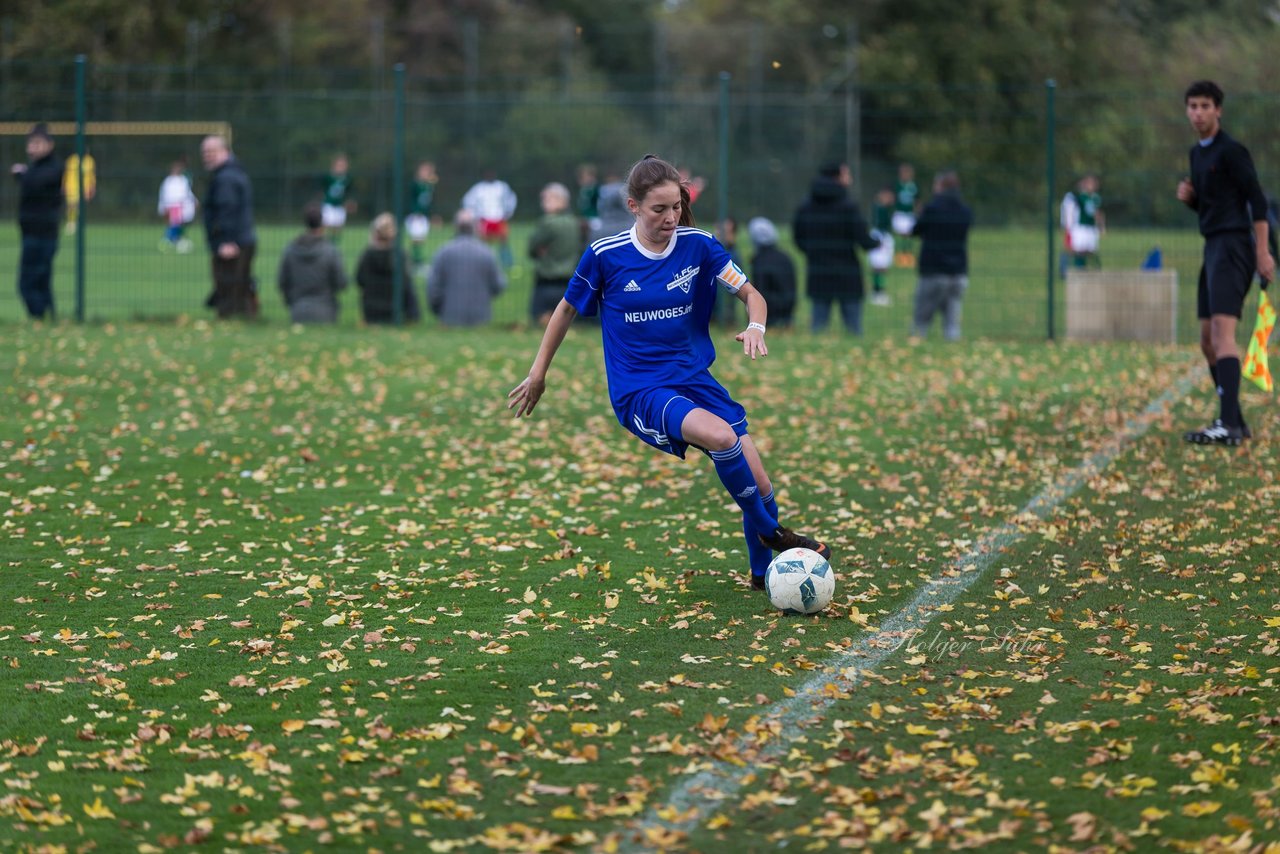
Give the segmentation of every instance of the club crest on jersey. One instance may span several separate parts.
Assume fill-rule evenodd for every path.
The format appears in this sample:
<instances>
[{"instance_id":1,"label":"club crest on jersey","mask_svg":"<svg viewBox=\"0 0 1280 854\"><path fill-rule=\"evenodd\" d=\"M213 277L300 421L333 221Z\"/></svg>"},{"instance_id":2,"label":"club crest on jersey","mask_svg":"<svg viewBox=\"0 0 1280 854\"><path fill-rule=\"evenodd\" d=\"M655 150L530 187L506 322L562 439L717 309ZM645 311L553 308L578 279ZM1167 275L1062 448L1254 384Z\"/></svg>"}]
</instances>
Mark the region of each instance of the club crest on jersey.
<instances>
[{"instance_id":1,"label":"club crest on jersey","mask_svg":"<svg viewBox=\"0 0 1280 854\"><path fill-rule=\"evenodd\" d=\"M686 267L666 286L668 291L678 288L682 290L686 295L690 291L693 278L697 276L701 267Z\"/></svg>"},{"instance_id":2,"label":"club crest on jersey","mask_svg":"<svg viewBox=\"0 0 1280 854\"><path fill-rule=\"evenodd\" d=\"M633 278L624 288L624 292L637 292L642 291L640 287Z\"/></svg>"}]
</instances>

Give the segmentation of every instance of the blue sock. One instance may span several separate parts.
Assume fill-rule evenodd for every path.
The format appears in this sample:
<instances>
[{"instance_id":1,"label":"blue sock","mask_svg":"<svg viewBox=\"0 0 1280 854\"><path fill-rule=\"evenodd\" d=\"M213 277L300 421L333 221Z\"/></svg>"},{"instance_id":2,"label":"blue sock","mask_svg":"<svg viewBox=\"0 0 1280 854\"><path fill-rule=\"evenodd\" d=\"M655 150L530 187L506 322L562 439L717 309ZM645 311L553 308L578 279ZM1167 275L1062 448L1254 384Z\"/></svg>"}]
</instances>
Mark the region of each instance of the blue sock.
<instances>
[{"instance_id":1,"label":"blue sock","mask_svg":"<svg viewBox=\"0 0 1280 854\"><path fill-rule=\"evenodd\" d=\"M765 573L774 556L772 550L758 539L758 532L751 527L744 513L743 520L743 531L746 542L751 572L753 576L762 577ZM762 501L766 510L772 517L777 517L777 508L772 491L768 496L763 496Z\"/></svg>"},{"instance_id":2,"label":"blue sock","mask_svg":"<svg viewBox=\"0 0 1280 854\"><path fill-rule=\"evenodd\" d=\"M744 523L760 533L770 534L777 529L778 522L766 509L753 474L745 457L739 439L731 448L721 451L708 451L720 480L744 513Z\"/></svg>"},{"instance_id":3,"label":"blue sock","mask_svg":"<svg viewBox=\"0 0 1280 854\"><path fill-rule=\"evenodd\" d=\"M780 522L780 517L778 513L778 509L774 493L770 492L767 496L762 496L762 501L769 515Z\"/></svg>"}]
</instances>

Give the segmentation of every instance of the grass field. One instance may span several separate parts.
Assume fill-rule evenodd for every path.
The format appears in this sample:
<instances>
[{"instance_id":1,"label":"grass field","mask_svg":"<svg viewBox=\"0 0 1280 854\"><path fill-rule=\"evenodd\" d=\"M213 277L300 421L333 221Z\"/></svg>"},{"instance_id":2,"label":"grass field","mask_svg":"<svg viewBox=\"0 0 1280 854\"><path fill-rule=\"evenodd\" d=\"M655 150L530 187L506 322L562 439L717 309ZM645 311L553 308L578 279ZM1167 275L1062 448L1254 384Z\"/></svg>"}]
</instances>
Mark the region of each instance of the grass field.
<instances>
[{"instance_id":1,"label":"grass field","mask_svg":"<svg viewBox=\"0 0 1280 854\"><path fill-rule=\"evenodd\" d=\"M210 286L208 256L198 229L192 229L195 250L187 255L166 254L159 250L160 230L152 225L92 224L86 237L85 318L94 322L212 316L202 305ZM965 332L970 335L1043 341L1047 334L1046 236L1042 230L1009 228L976 229L971 241L971 285L965 301ZM1179 270L1179 340L1185 344L1196 340L1194 296L1202 243L1192 230L1114 230L1107 235L1102 256L1107 269L1137 269L1152 247L1161 246L1166 266ZM868 337L902 337L910 328L911 299L915 286L914 270L891 270L887 287L895 302L890 308L866 307L864 324ZM260 244L255 269L261 284L264 318L280 323L288 317L274 282L280 254L297 230L290 226L261 225ZM519 265L512 273L510 289L494 304L494 322L499 325L527 325L531 271L525 259L529 224L519 224L513 229L512 248ZM67 319L75 315L75 238L64 237L57 259L54 283L58 309ZM363 227L354 224L345 230L340 245L352 271L367 237ZM26 316L14 287L0 288L0 322L18 320ZM17 230L0 231L0 271L17 269ZM342 323L353 324L359 320L359 298L354 282L343 297ZM443 226L434 228L427 244L430 253L449 238L451 230ZM1063 285L1056 284L1055 319L1059 334L1063 328ZM749 269L750 248L744 245L738 254ZM801 299L801 320L807 317L807 301ZM803 274L803 258L790 247Z\"/></svg>"},{"instance_id":2,"label":"grass field","mask_svg":"<svg viewBox=\"0 0 1280 854\"><path fill-rule=\"evenodd\" d=\"M0 416L0 552L5 606L0 621L1 693L10 710L0 734L0 848L51 850L728 850L985 847L991 850L1243 850L1280 839L1280 702L1276 690L1280 589L1275 556L1280 423L1273 399L1244 391L1255 440L1238 450L1184 446L1179 433L1212 412L1207 381L1191 349L972 342L907 346L772 332L768 359L747 364L722 342L717 374L746 404L788 522L830 537L840 578L834 605L817 618L782 617L747 586L738 517L705 459L667 459L627 436L607 408L598 342L587 328L570 333L533 420L511 422L503 403L536 349L535 334L184 324L15 327L6 335L5 411Z\"/></svg>"}]
</instances>

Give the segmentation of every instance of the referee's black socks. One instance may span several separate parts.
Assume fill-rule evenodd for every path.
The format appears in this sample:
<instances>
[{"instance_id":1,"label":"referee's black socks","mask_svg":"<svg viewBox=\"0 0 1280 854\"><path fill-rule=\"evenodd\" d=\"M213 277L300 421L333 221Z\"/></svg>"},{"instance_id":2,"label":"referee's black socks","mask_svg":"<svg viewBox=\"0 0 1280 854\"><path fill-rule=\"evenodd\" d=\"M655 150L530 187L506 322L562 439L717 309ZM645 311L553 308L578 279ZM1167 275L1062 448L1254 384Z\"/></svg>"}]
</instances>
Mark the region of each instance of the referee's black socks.
<instances>
[{"instance_id":1,"label":"referee's black socks","mask_svg":"<svg viewBox=\"0 0 1280 854\"><path fill-rule=\"evenodd\" d=\"M1239 402L1239 395L1241 375L1241 366L1239 357L1219 358L1216 367L1217 380L1220 391L1220 419L1225 426L1237 428L1242 427L1242 417Z\"/></svg>"}]
</instances>

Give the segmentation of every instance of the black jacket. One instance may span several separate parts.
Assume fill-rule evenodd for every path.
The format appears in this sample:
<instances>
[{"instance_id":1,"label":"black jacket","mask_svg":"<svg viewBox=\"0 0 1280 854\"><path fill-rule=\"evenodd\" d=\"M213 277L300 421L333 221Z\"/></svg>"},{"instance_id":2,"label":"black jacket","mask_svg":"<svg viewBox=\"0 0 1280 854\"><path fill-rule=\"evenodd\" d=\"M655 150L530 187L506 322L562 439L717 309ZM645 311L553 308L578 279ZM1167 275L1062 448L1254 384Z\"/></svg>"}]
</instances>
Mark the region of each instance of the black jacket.
<instances>
[{"instance_id":1,"label":"black jacket","mask_svg":"<svg viewBox=\"0 0 1280 854\"><path fill-rule=\"evenodd\" d=\"M797 296L796 275L794 265L790 257L775 245L768 245L760 248L753 258L750 281L767 303L769 321L776 320L782 322L789 322L793 314Z\"/></svg>"},{"instance_id":2,"label":"black jacket","mask_svg":"<svg viewBox=\"0 0 1280 854\"><path fill-rule=\"evenodd\" d=\"M807 261L807 293L811 299L861 298L863 294L861 265L856 252L857 245L869 250L880 244L870 235L868 225L856 203L850 199L844 186L837 179L820 176L813 182L809 196L796 213L793 225L793 234L796 244L805 254Z\"/></svg>"},{"instance_id":3,"label":"black jacket","mask_svg":"<svg viewBox=\"0 0 1280 854\"><path fill-rule=\"evenodd\" d=\"M973 221L972 212L955 190L935 195L924 208L911 234L921 238L922 242L918 260L918 273L922 275L967 275L967 235Z\"/></svg>"},{"instance_id":4,"label":"black jacket","mask_svg":"<svg viewBox=\"0 0 1280 854\"><path fill-rule=\"evenodd\" d=\"M231 157L220 166L211 172L208 187L203 204L206 233L210 249L215 250L222 244L231 243L241 246L255 245L257 241L254 224L252 190L249 177L235 157Z\"/></svg>"},{"instance_id":5,"label":"black jacket","mask_svg":"<svg viewBox=\"0 0 1280 854\"><path fill-rule=\"evenodd\" d=\"M356 282L362 292L362 310L366 323L392 323L394 318L393 286L394 282L392 248L371 245L364 250L358 262L356 274ZM409 274L409 262L402 249L400 253L400 262L402 293L402 316L405 321L417 321L420 316L420 310Z\"/></svg>"},{"instance_id":6,"label":"black jacket","mask_svg":"<svg viewBox=\"0 0 1280 854\"><path fill-rule=\"evenodd\" d=\"M64 203L62 187L64 166L63 161L51 153L28 164L27 169L17 176L19 183L18 221L22 235L30 237L57 238L59 233Z\"/></svg>"}]
</instances>

